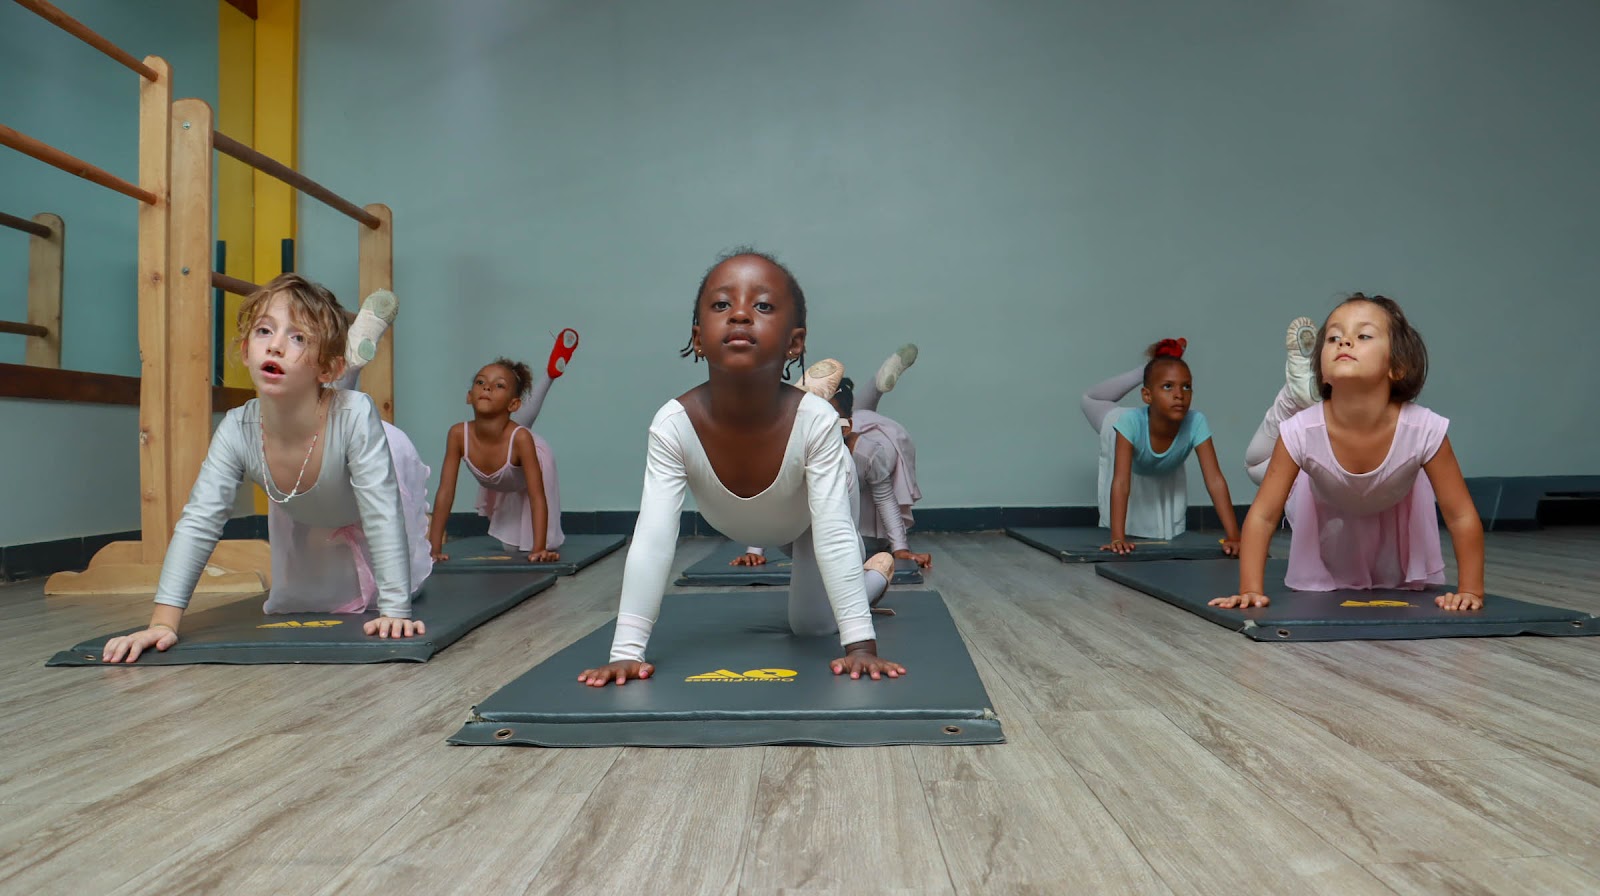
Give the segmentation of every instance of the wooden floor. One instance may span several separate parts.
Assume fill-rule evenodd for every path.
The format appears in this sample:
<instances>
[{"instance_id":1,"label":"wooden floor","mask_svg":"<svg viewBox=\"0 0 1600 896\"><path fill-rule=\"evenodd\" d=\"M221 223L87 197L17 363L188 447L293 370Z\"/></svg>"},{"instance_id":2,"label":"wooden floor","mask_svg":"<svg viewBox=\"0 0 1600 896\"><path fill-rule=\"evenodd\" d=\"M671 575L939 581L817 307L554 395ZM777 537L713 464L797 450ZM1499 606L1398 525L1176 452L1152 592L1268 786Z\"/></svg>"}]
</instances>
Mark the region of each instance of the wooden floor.
<instances>
[{"instance_id":1,"label":"wooden floor","mask_svg":"<svg viewBox=\"0 0 1600 896\"><path fill-rule=\"evenodd\" d=\"M0 589L0 893L892 893L1547 894L1600 892L1600 638L1526 638L1260 645L997 534L926 536L937 563L928 581L950 604L1010 741L985 747L550 750L449 747L444 742L477 700L613 616L624 557L620 552L480 629L425 665L44 669L45 658L83 638L148 619L148 602L133 598L42 598L39 580ZM1600 612L1600 529L1489 535L1490 591ZM677 565L700 559L714 543L685 540Z\"/></svg>"}]
</instances>

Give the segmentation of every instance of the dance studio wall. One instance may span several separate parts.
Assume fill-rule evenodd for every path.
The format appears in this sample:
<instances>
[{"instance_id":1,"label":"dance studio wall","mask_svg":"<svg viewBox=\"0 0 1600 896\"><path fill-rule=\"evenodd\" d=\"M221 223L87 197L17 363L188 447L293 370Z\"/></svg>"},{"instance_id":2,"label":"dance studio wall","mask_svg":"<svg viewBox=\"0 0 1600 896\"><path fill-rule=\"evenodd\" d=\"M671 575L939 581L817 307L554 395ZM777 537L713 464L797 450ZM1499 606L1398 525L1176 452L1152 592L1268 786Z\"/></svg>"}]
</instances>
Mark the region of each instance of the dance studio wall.
<instances>
[{"instance_id":1,"label":"dance studio wall","mask_svg":"<svg viewBox=\"0 0 1600 896\"><path fill-rule=\"evenodd\" d=\"M1140 349L1161 336L1188 336L1198 391L1237 501L1251 498L1241 452L1282 379L1284 325L1300 313L1322 318L1341 293L1359 289L1398 297L1428 340L1434 367L1423 401L1452 419L1451 435L1468 476L1594 471L1593 334L1600 331L1592 210L1600 205L1592 87L1600 82L1599 7L1587 0L1523 5L1486 1L1139 0L1120 4L933 0L778 3L690 0L665 3L346 0L303 7L303 169L348 195L394 207L399 295L397 419L435 465L475 369L502 352L542 366L555 330L575 326L584 340L538 424L555 448L568 510L636 507L647 423L658 406L704 378L704 368L680 358L696 282L719 249L750 241L788 261L810 296L809 358L836 356L861 377L902 341L919 342L923 359L881 407L916 435L922 488L931 507L1093 504L1096 442L1077 409L1085 386L1140 363ZM355 224L313 203L301 203L304 268L353 300ZM1199 475L1190 474L1193 501L1206 502ZM456 509L471 509L472 489L460 489Z\"/></svg>"},{"instance_id":2,"label":"dance studio wall","mask_svg":"<svg viewBox=\"0 0 1600 896\"><path fill-rule=\"evenodd\" d=\"M137 408L0 398L0 496L0 546L135 529L139 526ZM46 211L61 215L65 224L63 368L138 377L136 276L138 202L8 149L0 149L0 210L24 217ZM0 92L0 122L131 181L137 181L139 76L14 3L0 4L0 57L5 60ZM216 100L218 7L215 0L55 0L55 5L136 56L160 55L172 65L176 95ZM26 320L27 235L0 231L0 320ZM0 363L23 363L24 338L0 335Z\"/></svg>"}]
</instances>

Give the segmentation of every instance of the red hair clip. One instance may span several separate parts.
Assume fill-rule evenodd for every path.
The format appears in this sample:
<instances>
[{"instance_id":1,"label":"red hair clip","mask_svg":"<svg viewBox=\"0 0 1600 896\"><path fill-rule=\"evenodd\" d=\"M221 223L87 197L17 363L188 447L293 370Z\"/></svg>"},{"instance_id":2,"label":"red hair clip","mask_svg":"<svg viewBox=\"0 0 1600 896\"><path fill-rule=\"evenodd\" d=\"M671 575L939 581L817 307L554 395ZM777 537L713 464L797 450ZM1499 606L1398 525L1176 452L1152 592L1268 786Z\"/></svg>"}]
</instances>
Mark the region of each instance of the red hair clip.
<instances>
[{"instance_id":1,"label":"red hair clip","mask_svg":"<svg viewBox=\"0 0 1600 896\"><path fill-rule=\"evenodd\" d=\"M1167 338L1159 341L1155 346L1152 353L1152 357L1161 357L1182 358L1188 341L1184 338Z\"/></svg>"}]
</instances>

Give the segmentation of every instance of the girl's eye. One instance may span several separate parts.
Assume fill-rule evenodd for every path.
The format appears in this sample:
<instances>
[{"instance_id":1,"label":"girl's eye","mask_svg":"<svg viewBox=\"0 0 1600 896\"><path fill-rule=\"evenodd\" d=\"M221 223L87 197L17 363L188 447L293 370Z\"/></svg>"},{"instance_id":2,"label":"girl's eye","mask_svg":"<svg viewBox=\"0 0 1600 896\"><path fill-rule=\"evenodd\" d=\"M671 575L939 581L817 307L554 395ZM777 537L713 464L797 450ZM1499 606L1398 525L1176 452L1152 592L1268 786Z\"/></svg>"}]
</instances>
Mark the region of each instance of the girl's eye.
<instances>
[{"instance_id":1,"label":"girl's eye","mask_svg":"<svg viewBox=\"0 0 1600 896\"><path fill-rule=\"evenodd\" d=\"M1371 334L1362 334L1357 338L1364 339L1370 339L1372 338Z\"/></svg>"},{"instance_id":2,"label":"girl's eye","mask_svg":"<svg viewBox=\"0 0 1600 896\"><path fill-rule=\"evenodd\" d=\"M1193 389L1192 384L1187 384L1182 387L1184 391L1188 392L1192 392Z\"/></svg>"},{"instance_id":3,"label":"girl's eye","mask_svg":"<svg viewBox=\"0 0 1600 896\"><path fill-rule=\"evenodd\" d=\"M725 300L719 300L711 304L711 310L718 311L725 310L730 307L730 303Z\"/></svg>"},{"instance_id":4,"label":"girl's eye","mask_svg":"<svg viewBox=\"0 0 1600 896\"><path fill-rule=\"evenodd\" d=\"M768 312L775 310L775 306L768 302L763 301L756 303L756 307L757 311Z\"/></svg>"},{"instance_id":5,"label":"girl's eye","mask_svg":"<svg viewBox=\"0 0 1600 896\"><path fill-rule=\"evenodd\" d=\"M254 331L257 336L265 336L270 335L270 330L264 326L258 326Z\"/></svg>"},{"instance_id":6,"label":"girl's eye","mask_svg":"<svg viewBox=\"0 0 1600 896\"><path fill-rule=\"evenodd\" d=\"M306 342L306 337L302 334L295 334L290 337L294 344L303 346Z\"/></svg>"}]
</instances>

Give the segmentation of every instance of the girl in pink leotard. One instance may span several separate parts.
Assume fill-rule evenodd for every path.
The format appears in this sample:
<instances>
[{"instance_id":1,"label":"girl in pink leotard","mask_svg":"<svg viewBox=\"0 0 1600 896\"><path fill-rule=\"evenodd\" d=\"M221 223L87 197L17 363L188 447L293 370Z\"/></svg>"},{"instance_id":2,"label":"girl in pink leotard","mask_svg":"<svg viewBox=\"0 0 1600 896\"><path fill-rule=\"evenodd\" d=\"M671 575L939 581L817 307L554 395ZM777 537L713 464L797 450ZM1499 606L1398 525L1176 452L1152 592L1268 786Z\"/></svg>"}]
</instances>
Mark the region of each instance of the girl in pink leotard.
<instances>
[{"instance_id":1,"label":"girl in pink leotard","mask_svg":"<svg viewBox=\"0 0 1600 896\"><path fill-rule=\"evenodd\" d=\"M490 520L489 534L500 541L506 550L526 554L529 563L559 561L559 547L564 543L555 459L548 443L530 429L555 378L561 376L578 342L578 333L568 328L559 334L544 375L535 383L528 365L502 358L483 367L475 377L466 399L474 411L474 419L452 427L447 434L446 454L428 537L435 561L449 559L443 550L445 524L452 506L459 467L463 462L481 487L475 509Z\"/></svg>"},{"instance_id":2,"label":"girl in pink leotard","mask_svg":"<svg viewBox=\"0 0 1600 896\"><path fill-rule=\"evenodd\" d=\"M1270 411L1264 427L1277 423L1277 437L1261 486L1243 527L1239 593L1209 602L1223 608L1265 606L1264 573L1268 542L1285 513L1292 529L1286 585L1292 590L1415 589L1444 582L1441 543L1434 511L1436 499L1452 537L1459 570L1458 588L1435 599L1440 608L1469 611L1482 607L1484 566L1482 526L1446 433L1448 420L1414 403L1427 377L1427 352L1421 338L1392 299L1357 293L1335 308L1317 333L1309 372L1313 389L1323 400L1285 419Z\"/></svg>"}]
</instances>

